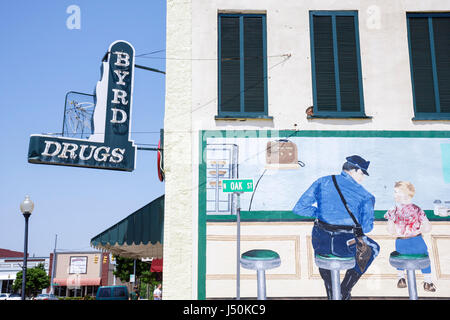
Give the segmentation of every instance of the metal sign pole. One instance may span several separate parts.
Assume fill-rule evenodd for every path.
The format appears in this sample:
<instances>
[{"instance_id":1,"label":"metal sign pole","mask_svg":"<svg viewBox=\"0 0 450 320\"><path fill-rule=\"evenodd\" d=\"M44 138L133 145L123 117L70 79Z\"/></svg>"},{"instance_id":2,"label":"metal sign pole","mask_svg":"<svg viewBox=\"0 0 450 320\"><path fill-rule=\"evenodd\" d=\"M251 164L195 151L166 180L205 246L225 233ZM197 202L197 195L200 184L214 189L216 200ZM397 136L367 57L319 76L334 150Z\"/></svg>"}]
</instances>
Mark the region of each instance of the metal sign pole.
<instances>
[{"instance_id":1,"label":"metal sign pole","mask_svg":"<svg viewBox=\"0 0 450 320\"><path fill-rule=\"evenodd\" d=\"M232 210L234 210L236 214L237 229L236 236L236 272L236 299L240 301L240 236L240 197L241 193L248 192L253 192L253 179L222 179L222 191L228 193L233 193L233 200Z\"/></svg>"},{"instance_id":2,"label":"metal sign pole","mask_svg":"<svg viewBox=\"0 0 450 320\"><path fill-rule=\"evenodd\" d=\"M237 253L237 257L236 255L237 260L236 281L237 279L236 288L237 292L236 293L236 299L240 301L240 193L236 192L237 200L236 216L237 226L237 237L236 241Z\"/></svg>"},{"instance_id":3,"label":"metal sign pole","mask_svg":"<svg viewBox=\"0 0 450 320\"><path fill-rule=\"evenodd\" d=\"M53 253L51 277L51 288L50 293L53 294L54 294L54 285L53 283L55 274L56 264L56 255L57 237L57 233L55 236L55 244Z\"/></svg>"}]
</instances>

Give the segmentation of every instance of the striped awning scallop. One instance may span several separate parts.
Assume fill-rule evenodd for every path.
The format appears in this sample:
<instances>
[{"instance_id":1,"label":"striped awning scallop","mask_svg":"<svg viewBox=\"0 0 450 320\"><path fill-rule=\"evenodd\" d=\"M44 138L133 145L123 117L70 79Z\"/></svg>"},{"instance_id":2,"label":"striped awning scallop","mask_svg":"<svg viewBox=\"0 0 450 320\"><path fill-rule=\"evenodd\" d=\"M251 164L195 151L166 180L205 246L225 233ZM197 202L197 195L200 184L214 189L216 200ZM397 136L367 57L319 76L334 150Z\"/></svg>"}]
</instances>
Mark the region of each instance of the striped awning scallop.
<instances>
[{"instance_id":1,"label":"striped awning scallop","mask_svg":"<svg viewBox=\"0 0 450 320\"><path fill-rule=\"evenodd\" d=\"M106 230L91 239L91 246L98 249L108 251L117 256L132 258L162 258L163 254L163 237L164 215L164 195L162 195Z\"/></svg>"},{"instance_id":2,"label":"striped awning scallop","mask_svg":"<svg viewBox=\"0 0 450 320\"><path fill-rule=\"evenodd\" d=\"M88 278L82 277L79 275L72 275L67 278L55 278L52 283L56 286L71 286L75 287L84 286L99 286L101 282L101 278L100 277L94 278Z\"/></svg>"}]
</instances>

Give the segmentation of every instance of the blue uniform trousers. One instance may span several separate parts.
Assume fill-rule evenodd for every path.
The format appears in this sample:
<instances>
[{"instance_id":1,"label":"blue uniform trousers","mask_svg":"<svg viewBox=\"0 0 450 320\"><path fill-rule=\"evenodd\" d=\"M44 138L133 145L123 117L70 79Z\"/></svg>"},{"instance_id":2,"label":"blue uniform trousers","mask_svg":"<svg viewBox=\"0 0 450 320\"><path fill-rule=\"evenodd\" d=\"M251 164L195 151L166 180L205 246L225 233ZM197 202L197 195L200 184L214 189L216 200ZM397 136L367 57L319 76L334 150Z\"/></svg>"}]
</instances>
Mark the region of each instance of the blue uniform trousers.
<instances>
[{"instance_id":1,"label":"blue uniform trousers","mask_svg":"<svg viewBox=\"0 0 450 320\"><path fill-rule=\"evenodd\" d=\"M314 225L312 232L312 243L315 253L323 255L326 254L331 254L340 257L354 257L356 254L356 243L353 241L354 237L353 231L351 226L338 226L328 225L322 222L318 225L317 221ZM361 276L368 268L379 253L380 247L374 240L366 236L364 239L368 245L372 247L372 255L368 262L367 266L364 272L362 272L356 263L354 269ZM324 226L328 226L330 228L324 229Z\"/></svg>"}]
</instances>

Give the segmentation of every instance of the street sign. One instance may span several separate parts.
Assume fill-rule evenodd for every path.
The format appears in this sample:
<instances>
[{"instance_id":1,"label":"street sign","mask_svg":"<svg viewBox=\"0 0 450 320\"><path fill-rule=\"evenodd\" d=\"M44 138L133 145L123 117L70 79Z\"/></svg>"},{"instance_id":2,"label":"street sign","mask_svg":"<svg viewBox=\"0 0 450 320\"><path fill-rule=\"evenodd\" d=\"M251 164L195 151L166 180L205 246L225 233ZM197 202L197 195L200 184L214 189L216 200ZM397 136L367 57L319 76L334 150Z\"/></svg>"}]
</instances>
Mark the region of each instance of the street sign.
<instances>
[{"instance_id":1,"label":"street sign","mask_svg":"<svg viewBox=\"0 0 450 320\"><path fill-rule=\"evenodd\" d=\"M223 192L253 192L253 180L251 179L231 179L229 180L222 180L223 190Z\"/></svg>"},{"instance_id":2,"label":"street sign","mask_svg":"<svg viewBox=\"0 0 450 320\"><path fill-rule=\"evenodd\" d=\"M229 193L237 193L237 208L236 212L237 232L236 255L237 253L236 262L236 298L238 300L240 300L240 249L240 199L240 193L249 192L254 192L253 179L230 179L228 180L222 180L222 191Z\"/></svg>"},{"instance_id":3,"label":"street sign","mask_svg":"<svg viewBox=\"0 0 450 320\"><path fill-rule=\"evenodd\" d=\"M80 117L77 113L76 117L68 117L77 122L76 126L90 127L89 138L86 138L87 134L76 138L64 136L42 135L31 135L28 152L28 162L38 164L44 164L83 167L102 169L130 171L134 171L137 148L131 138L131 115L134 78L134 47L126 41L119 40L111 44L102 62L101 77L95 88L95 106L92 113L89 113L89 117ZM72 102L78 106L75 110L87 110L86 104L81 104L76 101ZM84 125L86 121L88 125Z\"/></svg>"}]
</instances>

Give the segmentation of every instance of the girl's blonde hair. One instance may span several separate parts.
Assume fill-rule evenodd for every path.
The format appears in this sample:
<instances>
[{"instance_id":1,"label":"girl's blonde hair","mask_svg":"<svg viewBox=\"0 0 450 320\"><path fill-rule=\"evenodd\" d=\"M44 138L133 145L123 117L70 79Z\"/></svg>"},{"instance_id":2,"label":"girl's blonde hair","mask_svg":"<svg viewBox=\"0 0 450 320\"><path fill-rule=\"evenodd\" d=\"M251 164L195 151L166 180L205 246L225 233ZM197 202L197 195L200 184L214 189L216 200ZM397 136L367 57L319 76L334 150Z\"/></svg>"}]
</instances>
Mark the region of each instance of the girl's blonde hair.
<instances>
[{"instance_id":1,"label":"girl's blonde hair","mask_svg":"<svg viewBox=\"0 0 450 320\"><path fill-rule=\"evenodd\" d=\"M415 188L413 184L407 181L399 181L395 183L394 188L397 188L401 190L407 194L412 198L415 194Z\"/></svg>"}]
</instances>

